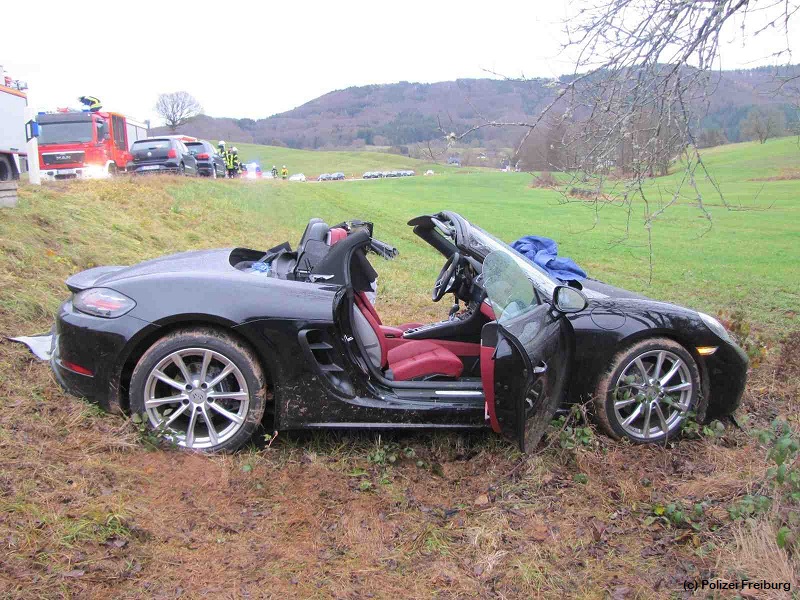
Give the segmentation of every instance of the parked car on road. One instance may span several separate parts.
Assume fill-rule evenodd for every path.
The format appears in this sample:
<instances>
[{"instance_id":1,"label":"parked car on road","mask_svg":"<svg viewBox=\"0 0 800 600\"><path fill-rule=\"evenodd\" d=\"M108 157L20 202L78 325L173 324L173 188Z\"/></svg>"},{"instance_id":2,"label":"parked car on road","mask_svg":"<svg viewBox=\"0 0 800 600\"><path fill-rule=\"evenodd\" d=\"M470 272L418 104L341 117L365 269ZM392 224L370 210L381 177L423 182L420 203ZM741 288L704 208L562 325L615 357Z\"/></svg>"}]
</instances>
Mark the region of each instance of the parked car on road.
<instances>
[{"instance_id":1,"label":"parked car on road","mask_svg":"<svg viewBox=\"0 0 800 600\"><path fill-rule=\"evenodd\" d=\"M345 178L345 174L341 172L337 172L332 174L331 175L331 180L344 180Z\"/></svg>"},{"instance_id":2,"label":"parked car on road","mask_svg":"<svg viewBox=\"0 0 800 600\"><path fill-rule=\"evenodd\" d=\"M379 177L378 173L374 172L365 172L362 176L363 179L368 179L377 178Z\"/></svg>"},{"instance_id":3,"label":"parked car on road","mask_svg":"<svg viewBox=\"0 0 800 600\"><path fill-rule=\"evenodd\" d=\"M209 142L205 140L200 140L192 142L184 142L189 151L193 153L197 162L197 170L199 175L215 178L220 177L225 177L226 171L224 160L217 152L216 148Z\"/></svg>"},{"instance_id":4,"label":"parked car on road","mask_svg":"<svg viewBox=\"0 0 800 600\"><path fill-rule=\"evenodd\" d=\"M331 174L325 173L319 175L317 181L327 181L331 180Z\"/></svg>"},{"instance_id":5,"label":"parked car on road","mask_svg":"<svg viewBox=\"0 0 800 600\"><path fill-rule=\"evenodd\" d=\"M298 173L294 174L289 177L289 181L304 182L307 180L305 175L302 173Z\"/></svg>"},{"instance_id":6,"label":"parked car on road","mask_svg":"<svg viewBox=\"0 0 800 600\"><path fill-rule=\"evenodd\" d=\"M175 173L181 175L197 176L197 160L181 140L167 137L161 137L135 141L130 150L134 160L128 164L128 171L137 174L160 173Z\"/></svg>"}]
</instances>

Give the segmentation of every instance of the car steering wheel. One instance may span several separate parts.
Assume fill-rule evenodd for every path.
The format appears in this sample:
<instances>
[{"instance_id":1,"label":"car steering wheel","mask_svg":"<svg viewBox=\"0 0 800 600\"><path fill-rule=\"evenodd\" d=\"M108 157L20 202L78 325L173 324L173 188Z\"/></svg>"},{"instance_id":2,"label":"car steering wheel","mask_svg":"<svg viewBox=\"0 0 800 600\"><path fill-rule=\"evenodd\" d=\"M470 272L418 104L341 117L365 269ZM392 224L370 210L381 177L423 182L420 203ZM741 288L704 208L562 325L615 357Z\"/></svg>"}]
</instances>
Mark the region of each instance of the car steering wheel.
<instances>
[{"instance_id":1,"label":"car steering wheel","mask_svg":"<svg viewBox=\"0 0 800 600\"><path fill-rule=\"evenodd\" d=\"M447 260L441 270L434 285L432 295L432 300L436 302L440 301L451 287L457 268L461 261L460 253L454 252Z\"/></svg>"}]
</instances>

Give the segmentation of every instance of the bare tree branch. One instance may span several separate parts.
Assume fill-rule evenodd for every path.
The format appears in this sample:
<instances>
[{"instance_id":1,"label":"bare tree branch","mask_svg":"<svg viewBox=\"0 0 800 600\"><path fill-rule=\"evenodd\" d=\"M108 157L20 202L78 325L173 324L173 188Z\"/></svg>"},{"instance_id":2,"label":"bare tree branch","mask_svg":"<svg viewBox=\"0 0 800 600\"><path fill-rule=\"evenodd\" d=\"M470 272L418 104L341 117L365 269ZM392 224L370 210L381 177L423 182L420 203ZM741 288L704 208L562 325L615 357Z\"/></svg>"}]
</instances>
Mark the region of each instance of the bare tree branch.
<instances>
[{"instance_id":1,"label":"bare tree branch","mask_svg":"<svg viewBox=\"0 0 800 600\"><path fill-rule=\"evenodd\" d=\"M155 107L156 112L163 118L166 126L174 133L181 126L186 124L191 119L202 112L202 107L193 96L184 91L160 94Z\"/></svg>"}]
</instances>

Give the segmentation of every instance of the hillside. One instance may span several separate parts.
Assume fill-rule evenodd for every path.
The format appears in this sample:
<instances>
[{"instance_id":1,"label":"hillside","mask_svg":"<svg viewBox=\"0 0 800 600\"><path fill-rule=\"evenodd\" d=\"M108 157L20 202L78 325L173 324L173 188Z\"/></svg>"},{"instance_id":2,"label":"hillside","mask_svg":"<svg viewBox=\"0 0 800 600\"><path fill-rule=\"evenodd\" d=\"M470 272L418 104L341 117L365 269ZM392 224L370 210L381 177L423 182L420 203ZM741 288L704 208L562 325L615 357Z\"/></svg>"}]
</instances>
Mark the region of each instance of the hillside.
<instances>
[{"instance_id":1,"label":"hillside","mask_svg":"<svg viewBox=\"0 0 800 600\"><path fill-rule=\"evenodd\" d=\"M260 120L199 117L182 128L182 132L206 138L313 149L365 145L406 145L440 138L439 121L447 131L462 131L475 123L479 113L495 120L530 120L551 100L553 92L548 80L513 81L493 79L461 79L430 84L403 82L393 84L352 87L331 92L289 111ZM768 67L748 70L723 71L712 75L708 111L702 123L702 127L722 129L730 142L739 141L739 125L751 107L772 104L786 108L785 100L775 98L774 71ZM512 129L487 128L474 132L467 142L482 146L499 147L515 145L520 133ZM799 73L800 67L790 67L786 73ZM788 120L795 118L786 107Z\"/></svg>"},{"instance_id":2,"label":"hillside","mask_svg":"<svg viewBox=\"0 0 800 600\"><path fill-rule=\"evenodd\" d=\"M734 212L712 204L715 228L701 237L703 224L688 198L654 225L656 268L652 286L647 283L647 252L638 222L628 243L618 244L626 215L609 205L593 228L595 212L580 204L559 205L556 192L531 187L528 174L453 170L440 176L330 184L150 177L21 185L19 208L0 210L0 433L0 598L274 597L279 598L660 598L684 594L682 582L712 579L800 583L798 553L778 547L781 502L767 471L766 449L755 439L778 416L797 428L799 363L797 354L800 268L797 259L800 186L795 138L713 148L706 157L730 202L766 209ZM46 365L4 337L49 330L59 303L69 294L63 280L75 272L102 264L127 264L188 249L242 245L258 249L298 238L311 215L333 222L356 217L374 220L376 236L400 248L397 260L373 262L380 274L377 306L386 323L443 318L449 306L430 302L430 289L443 260L404 225L411 216L445 208L456 210L507 240L532 232L551 236L594 277L712 312L742 311L739 333L757 350L764 343L766 359L751 369L738 427L716 425L661 446L635 446L602 436L576 414L550 428L547 442L527 456L492 432L283 432L267 446L263 438L232 456L208 456L157 446L146 427L64 394ZM321 153L292 154L299 165ZM651 183L667 191L671 176ZM757 596L773 600L786 597L779 592Z\"/></svg>"},{"instance_id":3,"label":"hillside","mask_svg":"<svg viewBox=\"0 0 800 600\"><path fill-rule=\"evenodd\" d=\"M312 151L237 142L236 146L244 162L257 161L266 172L275 164L279 170L284 164L293 173L303 173L308 177L315 177L322 173L344 172L347 177L360 177L365 171L382 171L408 169L416 171L417 175L423 175L429 168L438 173L454 169L447 166L414 159L405 156L383 152L357 151Z\"/></svg>"}]
</instances>

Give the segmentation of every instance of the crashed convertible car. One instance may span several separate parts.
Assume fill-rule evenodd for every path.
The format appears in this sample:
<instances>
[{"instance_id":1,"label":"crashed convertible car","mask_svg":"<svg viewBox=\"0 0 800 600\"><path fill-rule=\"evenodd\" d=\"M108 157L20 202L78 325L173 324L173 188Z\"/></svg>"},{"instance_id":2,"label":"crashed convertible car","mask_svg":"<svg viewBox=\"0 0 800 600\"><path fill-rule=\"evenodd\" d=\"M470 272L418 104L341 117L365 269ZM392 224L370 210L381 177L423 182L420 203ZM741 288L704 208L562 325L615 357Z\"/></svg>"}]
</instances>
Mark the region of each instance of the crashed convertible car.
<instances>
[{"instance_id":1,"label":"crashed convertible car","mask_svg":"<svg viewBox=\"0 0 800 600\"><path fill-rule=\"evenodd\" d=\"M240 248L187 252L128 266L98 267L75 275L66 282L73 296L61 305L54 330L50 365L66 391L96 401L107 410L141 414L150 426L181 447L206 451L233 451L245 444L261 424L269 431L315 428L491 428L527 450L533 449L563 403L590 400L599 426L609 435L636 443L660 443L676 435L690 412L700 419L731 414L740 403L749 360L715 318L672 304L660 302L589 279L566 285L498 239L456 213L447 211L410 220L414 233L443 256L444 264L433 285L432 302L453 294L455 302L446 319L433 323L384 324L371 299L378 274L368 257L392 258L398 251L373 237L373 224L356 220L332 226L312 218L295 250L287 242L266 252Z\"/></svg>"}]
</instances>

